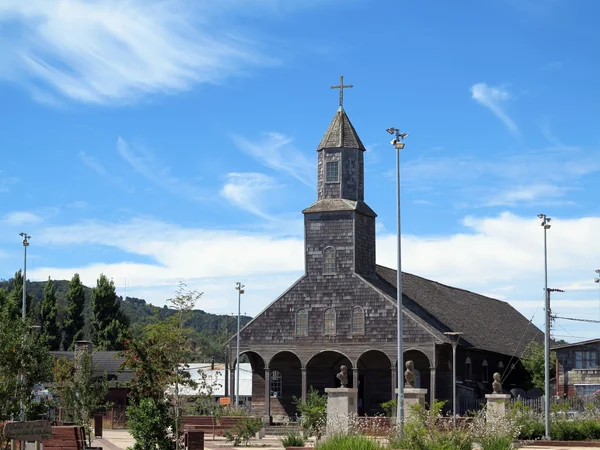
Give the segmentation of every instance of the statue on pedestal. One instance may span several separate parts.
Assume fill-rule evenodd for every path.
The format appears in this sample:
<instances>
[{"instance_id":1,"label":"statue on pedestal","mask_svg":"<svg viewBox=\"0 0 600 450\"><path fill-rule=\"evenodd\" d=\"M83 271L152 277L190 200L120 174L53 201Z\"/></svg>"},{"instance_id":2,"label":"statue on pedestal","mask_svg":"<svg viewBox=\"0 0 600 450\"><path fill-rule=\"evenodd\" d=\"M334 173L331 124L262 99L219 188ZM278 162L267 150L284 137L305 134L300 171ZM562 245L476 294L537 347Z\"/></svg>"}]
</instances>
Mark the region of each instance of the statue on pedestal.
<instances>
[{"instance_id":1,"label":"statue on pedestal","mask_svg":"<svg viewBox=\"0 0 600 450\"><path fill-rule=\"evenodd\" d=\"M492 384L493 392L495 394L502 394L502 386L500 382L501 378L501 374L497 372L493 374L493 380L494 380Z\"/></svg>"},{"instance_id":2,"label":"statue on pedestal","mask_svg":"<svg viewBox=\"0 0 600 450\"><path fill-rule=\"evenodd\" d=\"M405 387L414 388L415 377L414 370L414 364L412 360L410 360L405 363L406 370L404 374L405 378Z\"/></svg>"},{"instance_id":3,"label":"statue on pedestal","mask_svg":"<svg viewBox=\"0 0 600 450\"><path fill-rule=\"evenodd\" d=\"M348 383L347 366L343 365L340 368L341 371L336 376L340 381L341 388L346 388Z\"/></svg>"}]
</instances>

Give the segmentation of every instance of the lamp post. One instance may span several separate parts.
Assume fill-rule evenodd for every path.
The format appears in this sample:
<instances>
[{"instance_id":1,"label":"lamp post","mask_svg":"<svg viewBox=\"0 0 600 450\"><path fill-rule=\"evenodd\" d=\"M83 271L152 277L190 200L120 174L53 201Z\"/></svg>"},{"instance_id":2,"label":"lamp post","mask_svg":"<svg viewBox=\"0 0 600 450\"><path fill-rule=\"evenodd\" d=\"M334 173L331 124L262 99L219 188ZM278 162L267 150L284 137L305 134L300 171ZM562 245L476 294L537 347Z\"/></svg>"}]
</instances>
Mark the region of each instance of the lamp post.
<instances>
[{"instance_id":1,"label":"lamp post","mask_svg":"<svg viewBox=\"0 0 600 450\"><path fill-rule=\"evenodd\" d=\"M390 127L386 130L389 134L394 135L394 139L391 141L391 145L396 149L396 171L397 193L397 291L397 359L398 363L397 372L398 397L397 402L397 417L398 429L401 430L404 417L404 387L403 370L404 366L403 359L403 344L402 339L403 335L402 328L402 283L401 260L401 220L400 197L400 150L404 149L405 145L403 141L408 135L400 132L397 128Z\"/></svg>"},{"instance_id":2,"label":"lamp post","mask_svg":"<svg viewBox=\"0 0 600 450\"><path fill-rule=\"evenodd\" d=\"M241 295L245 293L244 289L245 285L240 282L236 282L236 286L235 288L238 292L238 304L237 327L237 338L236 375L235 400L236 404L236 408L239 407L239 387L240 365L240 322L241 300Z\"/></svg>"},{"instance_id":3,"label":"lamp post","mask_svg":"<svg viewBox=\"0 0 600 450\"><path fill-rule=\"evenodd\" d=\"M454 430L456 427L456 414L457 416L456 407L456 352L457 348L462 332L446 332L443 334L450 336L452 340L452 396L453 414L452 418L453 428Z\"/></svg>"},{"instance_id":4,"label":"lamp post","mask_svg":"<svg viewBox=\"0 0 600 450\"><path fill-rule=\"evenodd\" d=\"M597 275L598 276L594 278L594 282L600 284L600 269L596 269L595 272ZM600 289L599 291L599 320L600 318ZM600 288L600 285L599 286Z\"/></svg>"},{"instance_id":5,"label":"lamp post","mask_svg":"<svg viewBox=\"0 0 600 450\"><path fill-rule=\"evenodd\" d=\"M27 248L29 244L28 240L32 237L23 232L19 234L22 238L22 242L24 249L24 258L23 281L23 286L22 309L22 319L25 320L26 316L26 287L27 289L26 282L27 278L26 274L27 266Z\"/></svg>"},{"instance_id":6,"label":"lamp post","mask_svg":"<svg viewBox=\"0 0 600 450\"><path fill-rule=\"evenodd\" d=\"M545 418L545 434L544 439L549 440L550 438L550 414L549 410L550 404L550 370L549 366L550 362L550 329L551 325L550 308L550 297L548 289L548 275L547 252L547 230L551 227L550 223L551 219L544 214L538 214L538 218L542 220L541 225L544 230L544 273L545 281L544 285L545 297L545 341L544 364L545 381L544 385L545 405Z\"/></svg>"}]
</instances>

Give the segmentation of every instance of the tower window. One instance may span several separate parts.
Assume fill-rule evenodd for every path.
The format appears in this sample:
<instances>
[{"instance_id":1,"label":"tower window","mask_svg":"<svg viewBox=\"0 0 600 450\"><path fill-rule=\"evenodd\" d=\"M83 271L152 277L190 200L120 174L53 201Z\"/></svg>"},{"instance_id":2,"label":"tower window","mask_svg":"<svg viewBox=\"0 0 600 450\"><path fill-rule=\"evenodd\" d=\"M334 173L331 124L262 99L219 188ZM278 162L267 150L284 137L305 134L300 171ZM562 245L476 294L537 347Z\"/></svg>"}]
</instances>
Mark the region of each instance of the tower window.
<instances>
[{"instance_id":1,"label":"tower window","mask_svg":"<svg viewBox=\"0 0 600 450\"><path fill-rule=\"evenodd\" d=\"M335 274L336 270L335 249L330 246L325 248L324 253L324 274Z\"/></svg>"},{"instance_id":2,"label":"tower window","mask_svg":"<svg viewBox=\"0 0 600 450\"><path fill-rule=\"evenodd\" d=\"M296 313L296 336L308 336L308 313L306 309L299 309Z\"/></svg>"},{"instance_id":3,"label":"tower window","mask_svg":"<svg viewBox=\"0 0 600 450\"><path fill-rule=\"evenodd\" d=\"M336 316L334 308L330 308L325 310L324 317L324 335L336 335Z\"/></svg>"},{"instance_id":4,"label":"tower window","mask_svg":"<svg viewBox=\"0 0 600 450\"><path fill-rule=\"evenodd\" d=\"M282 387L282 376L280 372L276 370L271 372L270 385L270 397L281 397L282 393L281 391Z\"/></svg>"},{"instance_id":5,"label":"tower window","mask_svg":"<svg viewBox=\"0 0 600 450\"><path fill-rule=\"evenodd\" d=\"M326 162L326 182L329 183L335 183L339 182L339 165L338 161L334 161L330 162Z\"/></svg>"},{"instance_id":6,"label":"tower window","mask_svg":"<svg viewBox=\"0 0 600 450\"><path fill-rule=\"evenodd\" d=\"M352 334L360 335L364 334L364 312L363 308L357 306L353 308L352 313Z\"/></svg>"},{"instance_id":7,"label":"tower window","mask_svg":"<svg viewBox=\"0 0 600 450\"><path fill-rule=\"evenodd\" d=\"M498 372L502 375L504 371L504 364L501 360L498 364Z\"/></svg>"}]
</instances>

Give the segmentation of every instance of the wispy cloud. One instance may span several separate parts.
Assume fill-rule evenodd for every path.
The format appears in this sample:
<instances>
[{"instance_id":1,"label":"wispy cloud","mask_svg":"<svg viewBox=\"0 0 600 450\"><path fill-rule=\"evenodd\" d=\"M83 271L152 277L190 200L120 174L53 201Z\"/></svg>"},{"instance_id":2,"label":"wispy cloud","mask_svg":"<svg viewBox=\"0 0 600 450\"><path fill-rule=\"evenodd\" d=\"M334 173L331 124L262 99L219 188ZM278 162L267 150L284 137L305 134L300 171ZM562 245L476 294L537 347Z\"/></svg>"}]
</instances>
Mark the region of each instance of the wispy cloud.
<instances>
[{"instance_id":1,"label":"wispy cloud","mask_svg":"<svg viewBox=\"0 0 600 450\"><path fill-rule=\"evenodd\" d=\"M43 218L31 212L25 211L14 211L4 215L0 220L0 222L4 225L12 227L16 226L36 224L42 222Z\"/></svg>"},{"instance_id":2,"label":"wispy cloud","mask_svg":"<svg viewBox=\"0 0 600 450\"><path fill-rule=\"evenodd\" d=\"M553 199L559 199L564 198L569 189L565 187L544 183L534 183L529 185L512 186L500 192L495 194L486 202L485 206L515 206L522 203L531 203L535 202L536 205L541 205L540 200L544 200L549 201Z\"/></svg>"},{"instance_id":3,"label":"wispy cloud","mask_svg":"<svg viewBox=\"0 0 600 450\"><path fill-rule=\"evenodd\" d=\"M171 172L171 168L157 158L151 150L142 146L129 144L123 138L119 137L117 141L117 152L134 170L156 185L173 194L196 200L202 199L204 194L201 188L193 184L174 176Z\"/></svg>"},{"instance_id":4,"label":"wispy cloud","mask_svg":"<svg viewBox=\"0 0 600 450\"><path fill-rule=\"evenodd\" d=\"M286 173L297 179L308 186L314 187L316 178L314 163L308 160L306 156L293 145L293 139L282 134L274 132L265 133L260 139L252 140L239 136L233 136L233 139L238 148L250 155L262 164L272 169Z\"/></svg>"},{"instance_id":5,"label":"wispy cloud","mask_svg":"<svg viewBox=\"0 0 600 450\"><path fill-rule=\"evenodd\" d=\"M507 127L511 132L516 134L520 131L515 123L507 114L504 110L503 105L505 103L510 99L510 94L501 88L488 86L486 83L477 83L471 87L471 94L473 99L480 104L486 107L496 115Z\"/></svg>"},{"instance_id":6,"label":"wispy cloud","mask_svg":"<svg viewBox=\"0 0 600 450\"><path fill-rule=\"evenodd\" d=\"M6 171L2 170L0 170L0 193L8 192L9 191L11 186L19 182L19 178L15 177L11 177L7 175Z\"/></svg>"},{"instance_id":7,"label":"wispy cloud","mask_svg":"<svg viewBox=\"0 0 600 450\"><path fill-rule=\"evenodd\" d=\"M126 184L123 179L115 175L105 167L99 159L91 155L84 151L80 151L79 156L84 165L89 168L101 177L105 179L110 183L118 187L131 192L133 189Z\"/></svg>"},{"instance_id":8,"label":"wispy cloud","mask_svg":"<svg viewBox=\"0 0 600 450\"><path fill-rule=\"evenodd\" d=\"M272 219L273 217L263 211L266 200L264 194L278 186L271 177L258 173L229 173L227 177L227 182L223 187L220 194L232 204L265 219Z\"/></svg>"},{"instance_id":9,"label":"wispy cloud","mask_svg":"<svg viewBox=\"0 0 600 450\"><path fill-rule=\"evenodd\" d=\"M187 90L197 83L216 83L251 66L269 64L274 62L259 53L257 43L237 33L236 27L225 22L225 7L209 8L210 2L202 0L197 2L148 0L107 0L103 1L67 0L58 1L36 0L5 0L0 3L0 22L10 31L1 44L4 52L0 76L25 85L36 98L46 101L53 99L51 94L81 102L100 104L120 103L134 100L143 94ZM214 15L221 14L221 21Z\"/></svg>"}]
</instances>

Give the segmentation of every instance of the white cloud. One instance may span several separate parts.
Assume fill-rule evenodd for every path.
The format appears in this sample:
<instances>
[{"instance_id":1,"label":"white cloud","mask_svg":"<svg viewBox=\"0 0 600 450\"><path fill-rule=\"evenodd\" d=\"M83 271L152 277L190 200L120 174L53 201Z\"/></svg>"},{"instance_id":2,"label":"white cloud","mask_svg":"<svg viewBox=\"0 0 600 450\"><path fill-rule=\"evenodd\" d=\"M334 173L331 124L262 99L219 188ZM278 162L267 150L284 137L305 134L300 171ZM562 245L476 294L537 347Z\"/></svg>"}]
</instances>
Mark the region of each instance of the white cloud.
<instances>
[{"instance_id":1,"label":"white cloud","mask_svg":"<svg viewBox=\"0 0 600 450\"><path fill-rule=\"evenodd\" d=\"M270 132L263 135L262 139L252 140L239 136L233 136L233 140L238 147L264 165L272 169L286 173L299 180L311 188L315 187L316 181L316 173L314 165L304 154L292 145L292 139L280 133Z\"/></svg>"},{"instance_id":2,"label":"white cloud","mask_svg":"<svg viewBox=\"0 0 600 450\"><path fill-rule=\"evenodd\" d=\"M227 182L223 187L221 191L221 195L232 204L265 219L272 219L272 217L263 211L265 200L264 193L278 187L272 178L263 174L257 173L229 173L227 177Z\"/></svg>"},{"instance_id":3,"label":"white cloud","mask_svg":"<svg viewBox=\"0 0 600 450\"><path fill-rule=\"evenodd\" d=\"M569 189L562 187L545 183L533 183L535 184L517 186L511 187L494 195L487 201L486 206L514 206L521 203L530 203L534 202L540 206L540 200L544 202L552 199L563 198Z\"/></svg>"},{"instance_id":4,"label":"white cloud","mask_svg":"<svg viewBox=\"0 0 600 450\"><path fill-rule=\"evenodd\" d=\"M117 143L117 152L134 170L151 182L171 193L196 200L202 199L204 195L203 190L193 184L180 179L171 174L171 169L162 162L158 160L152 151L142 146L136 145L131 145L119 136Z\"/></svg>"},{"instance_id":5,"label":"white cloud","mask_svg":"<svg viewBox=\"0 0 600 450\"><path fill-rule=\"evenodd\" d=\"M80 151L79 156L83 163L99 175L103 177L110 177L110 173L102 164L98 159L90 155L84 151Z\"/></svg>"},{"instance_id":6,"label":"white cloud","mask_svg":"<svg viewBox=\"0 0 600 450\"><path fill-rule=\"evenodd\" d=\"M52 92L60 97L88 103L105 104L131 101L146 93L184 91L199 83L215 83L250 66L273 63L258 52L256 43L236 33L239 29L226 13L233 13L225 3L216 7L206 0L196 2L148 0L112 0L96 1L74 0L5 0L0 3L0 23L13 32L6 35L1 43L4 52L0 77L25 85L36 98L52 101ZM220 13L224 20L217 20Z\"/></svg>"},{"instance_id":7,"label":"white cloud","mask_svg":"<svg viewBox=\"0 0 600 450\"><path fill-rule=\"evenodd\" d=\"M510 95L507 91L500 88L488 86L486 83L477 83L471 87L472 98L479 103L492 111L507 127L510 131L516 134L520 131L514 122L503 109L503 104L510 99Z\"/></svg>"},{"instance_id":8,"label":"white cloud","mask_svg":"<svg viewBox=\"0 0 600 450\"><path fill-rule=\"evenodd\" d=\"M11 186L19 182L19 179L15 177L11 177L6 175L6 171L2 170L0 170L0 193L8 192L9 191Z\"/></svg>"},{"instance_id":9,"label":"white cloud","mask_svg":"<svg viewBox=\"0 0 600 450\"><path fill-rule=\"evenodd\" d=\"M3 225L10 226L16 226L36 224L40 223L43 219L39 216L31 212L23 211L14 211L4 215L0 221Z\"/></svg>"}]
</instances>

